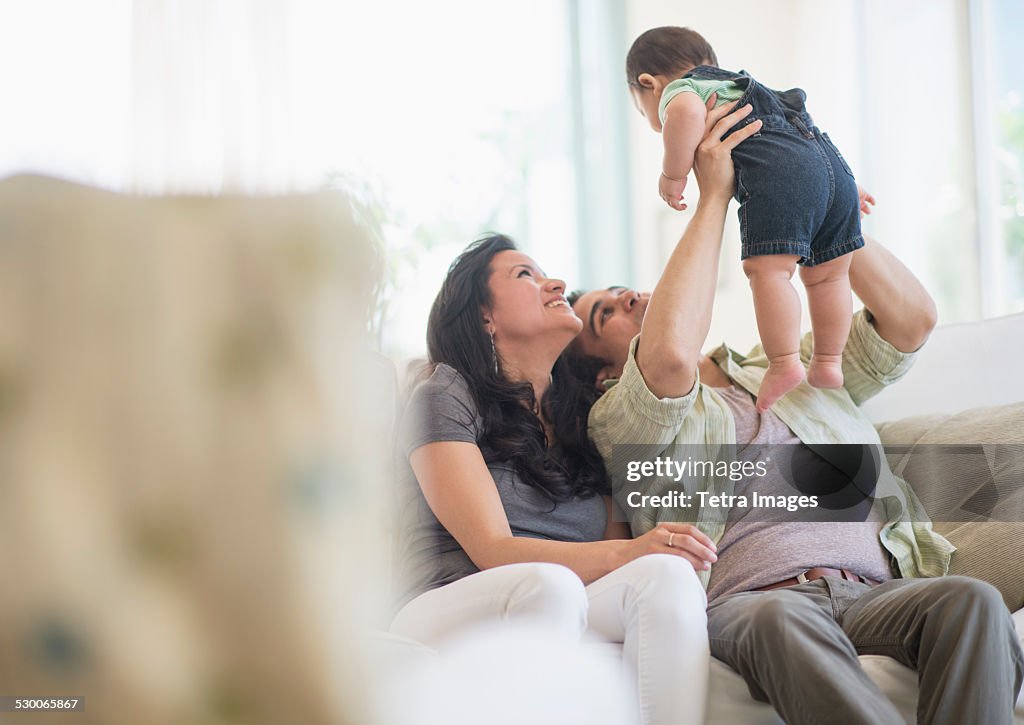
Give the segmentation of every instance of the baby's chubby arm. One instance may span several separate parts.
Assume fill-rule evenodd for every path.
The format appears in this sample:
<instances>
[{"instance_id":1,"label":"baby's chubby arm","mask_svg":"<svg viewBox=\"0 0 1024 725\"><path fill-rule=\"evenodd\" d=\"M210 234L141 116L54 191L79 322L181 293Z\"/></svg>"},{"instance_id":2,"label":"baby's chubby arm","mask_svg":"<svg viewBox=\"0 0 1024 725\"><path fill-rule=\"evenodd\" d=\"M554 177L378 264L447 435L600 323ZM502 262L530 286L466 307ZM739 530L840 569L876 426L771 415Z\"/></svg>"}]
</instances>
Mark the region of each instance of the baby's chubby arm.
<instances>
[{"instance_id":1,"label":"baby's chubby arm","mask_svg":"<svg viewBox=\"0 0 1024 725\"><path fill-rule=\"evenodd\" d=\"M683 92L672 98L665 108L665 117L662 127L664 149L663 172L659 182L659 194L673 209L682 210L687 207L681 200L686 184L686 178L692 168L695 150L704 136L707 111L704 101L695 92Z\"/></svg>"}]
</instances>

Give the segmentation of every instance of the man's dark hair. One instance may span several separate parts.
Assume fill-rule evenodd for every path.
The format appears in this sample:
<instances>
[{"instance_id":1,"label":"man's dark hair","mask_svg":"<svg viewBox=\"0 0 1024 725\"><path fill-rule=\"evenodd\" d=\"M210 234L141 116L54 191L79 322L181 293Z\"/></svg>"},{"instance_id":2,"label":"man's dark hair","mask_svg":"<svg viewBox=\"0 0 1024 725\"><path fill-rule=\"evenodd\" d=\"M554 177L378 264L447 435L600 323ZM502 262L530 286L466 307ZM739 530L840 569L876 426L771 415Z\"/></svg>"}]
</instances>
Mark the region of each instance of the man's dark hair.
<instances>
[{"instance_id":1,"label":"man's dark hair","mask_svg":"<svg viewBox=\"0 0 1024 725\"><path fill-rule=\"evenodd\" d=\"M701 65L717 66L718 62L716 54L710 44L698 33L688 28L671 26L652 28L640 35L631 46L626 59L626 70L627 82L630 86L640 88L638 78L642 74L677 76L688 70Z\"/></svg>"},{"instance_id":2,"label":"man's dark hair","mask_svg":"<svg viewBox=\"0 0 1024 725\"><path fill-rule=\"evenodd\" d=\"M570 344L561 356L567 364L568 369L576 379L595 392L593 397L583 401L587 408L587 414L589 414L589 409L598 397L596 384L598 372L609 363L603 359L583 352L578 336ZM575 303L589 290L581 289L570 292L566 297L571 307L575 307Z\"/></svg>"}]
</instances>

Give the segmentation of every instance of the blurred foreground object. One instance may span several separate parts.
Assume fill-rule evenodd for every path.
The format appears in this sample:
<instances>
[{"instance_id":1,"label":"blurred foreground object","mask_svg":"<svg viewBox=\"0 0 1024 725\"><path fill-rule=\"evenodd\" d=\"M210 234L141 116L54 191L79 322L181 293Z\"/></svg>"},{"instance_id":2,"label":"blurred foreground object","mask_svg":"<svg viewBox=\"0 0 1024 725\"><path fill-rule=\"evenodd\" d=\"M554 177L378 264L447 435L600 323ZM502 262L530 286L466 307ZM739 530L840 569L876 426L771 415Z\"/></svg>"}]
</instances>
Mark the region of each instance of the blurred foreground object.
<instances>
[{"instance_id":1,"label":"blurred foreground object","mask_svg":"<svg viewBox=\"0 0 1024 725\"><path fill-rule=\"evenodd\" d=\"M0 183L0 695L86 697L85 713L0 715L0 721L99 723L361 723L371 720L362 703L365 674L350 634L383 606L380 577L387 564L378 538L384 450L374 452L392 412L376 384L383 375L367 351L366 316L375 282L373 243L344 194L279 198L131 198L39 176L18 176Z\"/></svg>"},{"instance_id":2,"label":"blurred foreground object","mask_svg":"<svg viewBox=\"0 0 1024 725\"><path fill-rule=\"evenodd\" d=\"M407 725L603 725L637 725L639 711L632 679L615 651L594 643L584 644L566 637L564 632L550 631L526 622L497 622L469 629L448 641L440 655L394 635L392 664L379 670L384 677L381 684L386 722ZM404 656L395 656L404 643Z\"/></svg>"}]
</instances>

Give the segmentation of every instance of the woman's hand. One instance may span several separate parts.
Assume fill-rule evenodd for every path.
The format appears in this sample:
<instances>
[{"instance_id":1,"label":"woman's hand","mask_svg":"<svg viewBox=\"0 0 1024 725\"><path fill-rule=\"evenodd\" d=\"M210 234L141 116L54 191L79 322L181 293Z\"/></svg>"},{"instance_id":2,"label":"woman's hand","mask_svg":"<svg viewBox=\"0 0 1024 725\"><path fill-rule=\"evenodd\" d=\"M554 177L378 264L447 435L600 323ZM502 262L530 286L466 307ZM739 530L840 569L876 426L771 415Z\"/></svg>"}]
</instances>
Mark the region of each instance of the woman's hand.
<instances>
[{"instance_id":1,"label":"woman's hand","mask_svg":"<svg viewBox=\"0 0 1024 725\"><path fill-rule=\"evenodd\" d=\"M695 570L707 570L717 558L715 545L709 537L693 525L674 523L661 523L657 527L634 539L619 542L619 559L614 564L615 569L641 556L656 553L677 555L687 559L693 565Z\"/></svg>"},{"instance_id":2,"label":"woman's hand","mask_svg":"<svg viewBox=\"0 0 1024 725\"><path fill-rule=\"evenodd\" d=\"M759 131L762 125L761 120L756 120L722 140L723 136L740 121L751 113L753 107L748 104L736 110L734 102L719 107L709 112L707 118L707 133L697 149L694 160L693 170L702 196L719 194L731 197L736 183L731 155L732 150L742 142Z\"/></svg>"}]
</instances>

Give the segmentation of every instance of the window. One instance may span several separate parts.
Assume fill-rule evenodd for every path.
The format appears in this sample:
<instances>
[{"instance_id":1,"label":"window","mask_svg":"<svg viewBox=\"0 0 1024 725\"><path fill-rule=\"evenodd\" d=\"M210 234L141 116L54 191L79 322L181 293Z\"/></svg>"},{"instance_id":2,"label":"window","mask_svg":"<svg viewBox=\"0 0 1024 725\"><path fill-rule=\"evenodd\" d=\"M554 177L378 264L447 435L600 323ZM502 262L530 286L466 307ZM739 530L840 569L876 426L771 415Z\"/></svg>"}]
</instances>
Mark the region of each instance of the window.
<instances>
[{"instance_id":1,"label":"window","mask_svg":"<svg viewBox=\"0 0 1024 725\"><path fill-rule=\"evenodd\" d=\"M308 178L330 171L367 192L381 217L390 271L382 301L381 348L398 357L424 354L427 313L449 264L470 241L488 231L506 233L553 275L576 276L575 172L571 139L570 47L566 5L539 0L497 5L458 0L442 0L432 3L362 3L358 12L337 10L334 3L297 3L291 14L293 121L298 137L308 139L300 155L308 165Z\"/></svg>"},{"instance_id":2,"label":"window","mask_svg":"<svg viewBox=\"0 0 1024 725\"><path fill-rule=\"evenodd\" d=\"M1024 5L1014 0L971 0L971 9L973 82L978 183L980 253L982 265L981 307L985 316L1024 311L1024 79L1019 72L1022 64L1020 39L1024 34Z\"/></svg>"}]
</instances>

